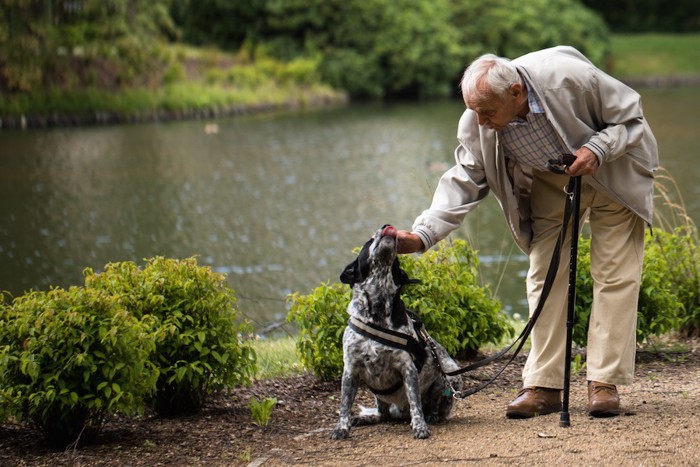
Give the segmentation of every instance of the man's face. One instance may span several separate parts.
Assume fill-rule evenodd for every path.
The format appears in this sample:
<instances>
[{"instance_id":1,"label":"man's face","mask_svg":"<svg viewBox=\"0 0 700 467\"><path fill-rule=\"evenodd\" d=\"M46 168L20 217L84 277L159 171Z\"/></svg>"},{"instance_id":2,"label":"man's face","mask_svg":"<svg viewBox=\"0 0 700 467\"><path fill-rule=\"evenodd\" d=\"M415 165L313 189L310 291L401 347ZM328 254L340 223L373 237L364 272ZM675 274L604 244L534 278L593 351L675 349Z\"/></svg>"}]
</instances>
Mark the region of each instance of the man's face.
<instances>
[{"instance_id":1,"label":"man's face","mask_svg":"<svg viewBox=\"0 0 700 467\"><path fill-rule=\"evenodd\" d=\"M469 109L473 110L477 114L478 124L492 129L498 131L505 129L509 122L515 119L518 114L522 111L523 97L520 85L517 84L512 86L505 97L498 96L490 92L483 93L481 98L471 98L466 100L465 103Z\"/></svg>"}]
</instances>

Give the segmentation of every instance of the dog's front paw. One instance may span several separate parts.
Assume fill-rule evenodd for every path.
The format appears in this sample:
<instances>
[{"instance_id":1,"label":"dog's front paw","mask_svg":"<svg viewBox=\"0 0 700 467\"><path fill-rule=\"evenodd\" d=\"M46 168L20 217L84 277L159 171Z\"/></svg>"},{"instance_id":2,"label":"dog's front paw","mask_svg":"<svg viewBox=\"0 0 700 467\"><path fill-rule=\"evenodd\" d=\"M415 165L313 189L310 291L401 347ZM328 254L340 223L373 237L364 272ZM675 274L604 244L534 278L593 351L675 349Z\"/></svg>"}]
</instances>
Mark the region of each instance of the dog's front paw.
<instances>
[{"instance_id":1,"label":"dog's front paw","mask_svg":"<svg viewBox=\"0 0 700 467\"><path fill-rule=\"evenodd\" d=\"M349 434L349 429L343 428L338 428L336 427L332 432L330 437L333 439L337 440L344 439L348 438Z\"/></svg>"},{"instance_id":2,"label":"dog's front paw","mask_svg":"<svg viewBox=\"0 0 700 467\"><path fill-rule=\"evenodd\" d=\"M414 438L419 439L427 439L430 435L430 431L427 425L425 424L421 424L416 426L413 428L413 434Z\"/></svg>"}]
</instances>

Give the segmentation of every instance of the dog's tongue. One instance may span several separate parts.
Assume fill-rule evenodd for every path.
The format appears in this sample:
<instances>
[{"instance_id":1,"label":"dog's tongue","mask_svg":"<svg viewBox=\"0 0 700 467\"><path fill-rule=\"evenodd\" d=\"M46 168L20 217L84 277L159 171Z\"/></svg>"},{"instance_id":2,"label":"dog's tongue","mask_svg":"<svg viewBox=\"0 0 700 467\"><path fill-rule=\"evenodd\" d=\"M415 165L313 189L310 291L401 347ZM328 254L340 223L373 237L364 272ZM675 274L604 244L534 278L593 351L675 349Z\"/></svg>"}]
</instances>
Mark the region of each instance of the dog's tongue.
<instances>
[{"instance_id":1,"label":"dog's tongue","mask_svg":"<svg viewBox=\"0 0 700 467\"><path fill-rule=\"evenodd\" d=\"M381 236L383 237L386 236L390 236L396 238L397 236L397 231L393 226L389 225L382 230Z\"/></svg>"}]
</instances>

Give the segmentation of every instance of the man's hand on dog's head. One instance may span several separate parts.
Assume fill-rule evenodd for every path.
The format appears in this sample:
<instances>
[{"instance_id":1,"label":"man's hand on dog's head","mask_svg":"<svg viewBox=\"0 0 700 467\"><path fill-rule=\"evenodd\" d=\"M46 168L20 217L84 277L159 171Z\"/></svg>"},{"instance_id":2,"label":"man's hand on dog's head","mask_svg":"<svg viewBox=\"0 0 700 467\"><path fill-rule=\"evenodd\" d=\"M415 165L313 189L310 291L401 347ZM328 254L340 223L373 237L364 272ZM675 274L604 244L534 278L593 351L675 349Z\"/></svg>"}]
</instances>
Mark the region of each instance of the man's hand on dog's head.
<instances>
[{"instance_id":1,"label":"man's hand on dog's head","mask_svg":"<svg viewBox=\"0 0 700 467\"><path fill-rule=\"evenodd\" d=\"M397 233L397 238L398 242L397 251L400 254L405 254L417 252L425 248L422 241L418 235L404 230L399 230Z\"/></svg>"}]
</instances>

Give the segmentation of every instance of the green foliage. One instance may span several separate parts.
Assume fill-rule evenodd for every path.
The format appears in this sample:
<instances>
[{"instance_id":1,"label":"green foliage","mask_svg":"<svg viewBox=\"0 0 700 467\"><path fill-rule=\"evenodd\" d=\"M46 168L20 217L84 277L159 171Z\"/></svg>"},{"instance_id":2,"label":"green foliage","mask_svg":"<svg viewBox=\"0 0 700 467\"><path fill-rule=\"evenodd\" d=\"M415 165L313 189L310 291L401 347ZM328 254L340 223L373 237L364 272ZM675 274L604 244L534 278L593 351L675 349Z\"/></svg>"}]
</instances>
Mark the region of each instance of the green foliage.
<instances>
[{"instance_id":1,"label":"green foliage","mask_svg":"<svg viewBox=\"0 0 700 467\"><path fill-rule=\"evenodd\" d=\"M328 381L338 378L342 373L343 365L342 336L347 323L347 307L351 297L351 290L346 285L339 283L324 283L315 289L308 295L302 295L297 292L287 297L291 305L287 318L289 322L296 322L299 330L299 337L297 341L297 348L302 364L313 372L320 380Z\"/></svg>"},{"instance_id":2,"label":"green foliage","mask_svg":"<svg viewBox=\"0 0 700 467\"><path fill-rule=\"evenodd\" d=\"M608 0L583 0L584 4L599 12L615 32L660 32L681 33L696 32L700 31L700 11L696 0L643 0L612 2Z\"/></svg>"},{"instance_id":3,"label":"green foliage","mask_svg":"<svg viewBox=\"0 0 700 467\"><path fill-rule=\"evenodd\" d=\"M645 264L654 262L663 263L666 268L658 271L664 286L671 291L679 303L677 307L680 320L680 330L690 336L700 336L700 245L697 230L691 223L685 226L676 228L672 233L656 230L653 237L647 241Z\"/></svg>"},{"instance_id":4,"label":"green foliage","mask_svg":"<svg viewBox=\"0 0 700 467\"><path fill-rule=\"evenodd\" d=\"M206 110L216 109L223 113L248 105L284 106L292 102L302 106L308 104L315 98L336 101L344 100L344 95L320 83L315 67L316 60L298 59L288 63L266 60L262 60L258 63L223 68L215 67L202 72L205 80L180 80L176 77L183 72L181 67L173 66L162 79L168 83L154 91L144 88L130 88L117 93L105 88L91 87L72 91L52 90L6 95L0 94L0 117L24 115L49 116L58 113L69 114L72 119L83 120L88 123L94 121L96 108L112 121L131 121L157 115L161 112L186 113L194 114Z\"/></svg>"},{"instance_id":5,"label":"green foliage","mask_svg":"<svg viewBox=\"0 0 700 467\"><path fill-rule=\"evenodd\" d=\"M176 260L157 257L148 260L142 269L131 262L113 263L106 265L104 273L96 274L90 269L85 271L86 287L106 291L114 295L123 306L139 319L152 319L156 351L152 359L160 373L153 405L159 414L169 416L195 412L201 408L207 394L236 385L247 384L254 373L255 354L249 344L243 342L242 334L250 332L248 323L236 324L237 310L234 291L227 286L224 276L214 272L208 267L198 266L195 258Z\"/></svg>"},{"instance_id":6,"label":"green foliage","mask_svg":"<svg viewBox=\"0 0 700 467\"><path fill-rule=\"evenodd\" d=\"M493 298L489 290L476 284L477 255L463 240L454 240L451 245L444 244L418 257L402 256L399 260L410 278L421 279L421 284L404 286L402 297L407 307L419 315L429 333L453 355L464 356L472 354L486 343L499 343L506 335L513 336L513 331L497 300ZM338 283L322 285L306 296L295 293L288 298L291 304L288 320L297 322L300 334L297 346L302 363L324 381L338 378L342 372L342 337L347 321L347 306L351 298L350 288Z\"/></svg>"},{"instance_id":7,"label":"green foliage","mask_svg":"<svg viewBox=\"0 0 700 467\"><path fill-rule=\"evenodd\" d=\"M266 427L269 423L271 417L272 411L279 401L275 398L268 397L259 402L256 397L251 397L249 403L249 407L251 411L251 416L253 420L253 423L260 427Z\"/></svg>"},{"instance_id":8,"label":"green foliage","mask_svg":"<svg viewBox=\"0 0 700 467\"><path fill-rule=\"evenodd\" d=\"M571 374L575 375L581 372L586 367L586 363L587 362L583 361L583 358L581 354L576 354L572 360L571 359L570 368Z\"/></svg>"},{"instance_id":9,"label":"green foliage","mask_svg":"<svg viewBox=\"0 0 700 467\"><path fill-rule=\"evenodd\" d=\"M143 412L143 398L154 390L158 372L150 362L150 355L154 350L154 344L149 331L151 319L138 321L111 296L101 291L73 287L67 290L55 289L48 292L31 292L15 299L8 305L0 304L0 392L3 402L0 406L2 418L13 417L21 421L31 421L43 434L50 445L63 448L84 434L98 429L105 416L119 412L129 414Z\"/></svg>"},{"instance_id":10,"label":"green foliage","mask_svg":"<svg viewBox=\"0 0 700 467\"><path fill-rule=\"evenodd\" d=\"M609 32L605 23L596 13L580 4L578 0L529 0L525 2L513 2L509 0L465 0L452 2L454 12L453 24L459 25L460 36L459 43L464 45L465 56L469 62L477 56L488 52L511 58L536 50L562 44L574 46L599 66L604 66L609 47Z\"/></svg>"},{"instance_id":11,"label":"green foliage","mask_svg":"<svg viewBox=\"0 0 700 467\"><path fill-rule=\"evenodd\" d=\"M260 380L292 376L301 373L303 369L296 351L295 337L288 335L272 338L260 338L252 340L251 344L257 356L256 373L256 379Z\"/></svg>"},{"instance_id":12,"label":"green foliage","mask_svg":"<svg viewBox=\"0 0 700 467\"><path fill-rule=\"evenodd\" d=\"M289 83L306 84L312 84L320 82L317 72L318 60L298 58L285 63L275 60L267 58L262 58L251 64L246 64L234 66L230 68L226 76L228 80L229 84L243 88L253 88L258 87L268 82L271 78L281 84Z\"/></svg>"},{"instance_id":13,"label":"green foliage","mask_svg":"<svg viewBox=\"0 0 700 467\"><path fill-rule=\"evenodd\" d=\"M284 60L302 56L322 56L318 71L326 82L355 96L380 97L390 95L424 96L445 95L456 91L459 74L467 63L482 53L495 52L513 58L529 51L560 44L569 44L578 48L598 64L602 64L608 48L608 33L604 22L593 12L574 0L531 0L523 3L506 0L313 0L272 0L256 2L240 2L235 0L199 1L179 0L173 9L175 18L185 31L185 37L198 43L214 42L231 50L246 49ZM223 23L212 18L227 18Z\"/></svg>"},{"instance_id":14,"label":"green foliage","mask_svg":"<svg viewBox=\"0 0 700 467\"><path fill-rule=\"evenodd\" d=\"M84 86L96 85L110 88L136 84L148 84L167 63L167 57L163 56L161 48L164 41L178 36L168 11L169 0L146 1L142 0L85 0L69 4L58 0L49 0L41 2L29 2L22 0L4 0L0 13L0 50L8 52L0 58L0 90L12 92L28 92L43 88L78 89Z\"/></svg>"},{"instance_id":15,"label":"green foliage","mask_svg":"<svg viewBox=\"0 0 700 467\"><path fill-rule=\"evenodd\" d=\"M176 20L182 24L186 37L199 42L211 41L233 50L243 47L283 60L289 60L302 56L323 56L319 69L324 80L334 87L344 89L357 96L380 96L392 94L430 95L450 93L451 82L460 69L458 38L455 26L450 23L450 10L448 0L298 0L250 2L227 1L177 2ZM224 24L220 17L228 18Z\"/></svg>"},{"instance_id":16,"label":"green foliage","mask_svg":"<svg viewBox=\"0 0 700 467\"><path fill-rule=\"evenodd\" d=\"M480 286L477 277L478 258L476 252L463 240L453 240L449 242L444 242L420 256L402 256L402 266L411 278L419 279L421 283L405 287L403 297L407 307L418 313L432 336L443 345L451 355L462 357L472 356L479 348L488 343L499 344L505 336L513 337L514 330L503 311L500 302L494 298L489 288Z\"/></svg>"},{"instance_id":17,"label":"green foliage","mask_svg":"<svg viewBox=\"0 0 700 467\"><path fill-rule=\"evenodd\" d=\"M637 341L641 343L651 336L658 336L679 329L679 313L683 306L676 291L678 286L674 284L676 272L670 273L671 269L668 261L670 257L686 254L684 250L672 234L657 230L652 238L647 232L645 253L637 311ZM589 319L593 295L593 281L590 274L590 239L581 239L579 243L576 288L576 302L575 307L576 319L573 332L573 340L581 346L586 346ZM697 281L694 289L697 295Z\"/></svg>"},{"instance_id":18,"label":"green foliage","mask_svg":"<svg viewBox=\"0 0 700 467\"><path fill-rule=\"evenodd\" d=\"M700 34L614 34L611 43L613 61L611 65L613 74L621 79L643 77L696 76L700 73L698 57L698 51L700 47Z\"/></svg>"}]
</instances>

